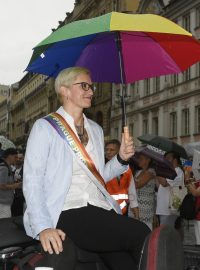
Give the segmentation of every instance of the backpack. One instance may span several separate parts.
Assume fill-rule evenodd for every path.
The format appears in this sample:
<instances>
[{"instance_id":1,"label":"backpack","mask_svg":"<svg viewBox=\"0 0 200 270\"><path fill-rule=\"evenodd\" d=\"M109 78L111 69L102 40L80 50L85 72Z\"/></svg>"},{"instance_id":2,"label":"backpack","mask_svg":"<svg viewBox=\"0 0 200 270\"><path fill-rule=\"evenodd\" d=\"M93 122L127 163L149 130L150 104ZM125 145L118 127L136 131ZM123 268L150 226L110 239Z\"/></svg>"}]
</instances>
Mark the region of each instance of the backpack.
<instances>
[{"instance_id":1,"label":"backpack","mask_svg":"<svg viewBox=\"0 0 200 270\"><path fill-rule=\"evenodd\" d=\"M180 213L180 217L187 220L194 220L196 217L197 212L196 209L196 198L191 194L187 194L183 200L181 205L179 209Z\"/></svg>"}]
</instances>

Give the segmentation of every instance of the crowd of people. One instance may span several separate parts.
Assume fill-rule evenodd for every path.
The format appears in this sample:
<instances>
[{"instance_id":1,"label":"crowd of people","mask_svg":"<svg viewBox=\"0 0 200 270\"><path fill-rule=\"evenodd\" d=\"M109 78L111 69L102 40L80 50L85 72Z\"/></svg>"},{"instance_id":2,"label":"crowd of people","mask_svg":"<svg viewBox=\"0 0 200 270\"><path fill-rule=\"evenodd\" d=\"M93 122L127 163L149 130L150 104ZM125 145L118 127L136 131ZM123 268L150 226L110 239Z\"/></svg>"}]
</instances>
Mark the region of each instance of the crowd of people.
<instances>
[{"instance_id":1,"label":"crowd of people","mask_svg":"<svg viewBox=\"0 0 200 270\"><path fill-rule=\"evenodd\" d=\"M200 246L200 183L198 179L194 179L194 175L184 170L184 163L181 159L178 153L171 151L165 153L164 156L170 163L173 167L176 173L176 176L173 180L164 178L156 175L154 163L152 159L146 155L142 154L139 155L139 163L138 161L139 168L135 168L130 165L130 168L124 175L120 175L115 181L116 188L113 188L114 186L113 180L107 183L108 190L115 199L117 194L126 194L126 199L120 200L120 204L124 205L123 213L129 217L138 219L145 223L151 230L159 225L168 225L178 230L183 229L180 225L184 225L180 217L179 208L184 197L181 198L177 209L171 209L171 202L173 195L173 191L180 190L186 190L185 193L182 191L183 194L191 193L193 195L196 202L196 216L194 222L196 240L196 244ZM109 160L118 153L120 144L119 140L111 140L106 143L105 152L106 160ZM125 200L126 204L122 204ZM126 175L130 175L129 176L125 178Z\"/></svg>"},{"instance_id":2,"label":"crowd of people","mask_svg":"<svg viewBox=\"0 0 200 270\"><path fill-rule=\"evenodd\" d=\"M6 151L1 150L0 163L0 218L8 218L12 216L18 216L23 215L24 210L25 202L22 189L23 174L24 152L20 150L13 148L9 148L5 150Z\"/></svg>"}]
</instances>

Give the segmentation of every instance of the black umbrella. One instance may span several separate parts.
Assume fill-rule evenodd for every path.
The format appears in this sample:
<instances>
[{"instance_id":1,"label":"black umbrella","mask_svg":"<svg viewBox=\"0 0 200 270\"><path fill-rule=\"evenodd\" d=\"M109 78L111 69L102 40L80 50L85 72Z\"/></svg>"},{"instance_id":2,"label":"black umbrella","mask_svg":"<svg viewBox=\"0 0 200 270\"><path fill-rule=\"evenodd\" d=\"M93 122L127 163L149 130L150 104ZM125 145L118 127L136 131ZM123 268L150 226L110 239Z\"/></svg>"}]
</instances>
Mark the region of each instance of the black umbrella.
<instances>
[{"instance_id":1,"label":"black umbrella","mask_svg":"<svg viewBox=\"0 0 200 270\"><path fill-rule=\"evenodd\" d=\"M142 154L152 159L152 165L151 167L155 169L156 173L156 175L162 177L166 178L171 179L173 180L177 175L175 170L169 161L165 159L165 157L161 154L154 151L150 149L146 146L142 146L137 148L136 149L134 156L130 159L130 166L135 167L133 168L138 167L139 156Z\"/></svg>"},{"instance_id":2,"label":"black umbrella","mask_svg":"<svg viewBox=\"0 0 200 270\"><path fill-rule=\"evenodd\" d=\"M167 138L166 137L149 134L138 137L138 139L143 143L148 144L155 147L167 152L170 151L176 152L181 157L185 159L188 159L188 156L184 148L180 145L174 142Z\"/></svg>"}]
</instances>

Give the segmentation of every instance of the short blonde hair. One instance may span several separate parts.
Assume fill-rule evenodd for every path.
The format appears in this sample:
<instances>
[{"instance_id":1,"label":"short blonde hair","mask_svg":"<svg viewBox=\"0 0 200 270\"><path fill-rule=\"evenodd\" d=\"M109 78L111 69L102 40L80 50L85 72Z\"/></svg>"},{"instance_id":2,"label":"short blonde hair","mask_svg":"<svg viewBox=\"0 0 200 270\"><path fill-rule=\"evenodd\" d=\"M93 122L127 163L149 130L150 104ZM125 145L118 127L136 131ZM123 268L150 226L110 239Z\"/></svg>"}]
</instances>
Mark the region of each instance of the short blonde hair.
<instances>
[{"instance_id":1,"label":"short blonde hair","mask_svg":"<svg viewBox=\"0 0 200 270\"><path fill-rule=\"evenodd\" d=\"M86 68L80 67L72 67L64 69L58 74L58 75L55 81L55 90L58 96L60 96L60 90L61 86L63 86L70 87L72 84L80 74L83 74L90 75L90 71Z\"/></svg>"}]
</instances>

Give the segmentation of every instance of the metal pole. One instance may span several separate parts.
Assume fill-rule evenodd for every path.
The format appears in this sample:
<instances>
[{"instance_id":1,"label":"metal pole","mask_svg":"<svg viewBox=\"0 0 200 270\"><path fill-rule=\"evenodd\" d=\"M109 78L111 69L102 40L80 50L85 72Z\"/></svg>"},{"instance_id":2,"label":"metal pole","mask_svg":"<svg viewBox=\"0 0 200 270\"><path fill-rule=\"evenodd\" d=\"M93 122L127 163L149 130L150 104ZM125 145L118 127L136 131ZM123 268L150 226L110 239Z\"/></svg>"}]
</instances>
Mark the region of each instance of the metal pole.
<instances>
[{"instance_id":1,"label":"metal pole","mask_svg":"<svg viewBox=\"0 0 200 270\"><path fill-rule=\"evenodd\" d=\"M124 86L125 81L124 66L122 54L121 41L120 33L118 32L116 32L116 43L118 51L119 60L120 68L120 76L121 82L120 87L121 93L120 93L122 113L122 127L126 126L127 124L126 111L125 94L125 84Z\"/></svg>"}]
</instances>

